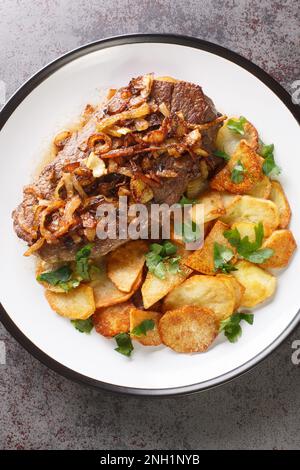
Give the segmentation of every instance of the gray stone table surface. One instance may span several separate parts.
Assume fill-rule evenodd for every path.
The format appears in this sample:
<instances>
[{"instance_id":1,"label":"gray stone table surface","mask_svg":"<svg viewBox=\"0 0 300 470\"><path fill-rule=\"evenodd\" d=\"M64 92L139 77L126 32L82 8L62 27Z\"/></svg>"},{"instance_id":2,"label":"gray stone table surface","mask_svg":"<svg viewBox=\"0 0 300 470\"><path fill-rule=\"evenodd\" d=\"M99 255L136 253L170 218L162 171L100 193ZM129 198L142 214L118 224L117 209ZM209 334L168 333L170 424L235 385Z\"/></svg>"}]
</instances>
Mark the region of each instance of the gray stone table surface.
<instances>
[{"instance_id":1,"label":"gray stone table surface","mask_svg":"<svg viewBox=\"0 0 300 470\"><path fill-rule=\"evenodd\" d=\"M0 448L5 449L201 449L213 448L230 449L288 449L300 447L300 379L299 368L291 363L292 341L300 337L300 326L269 358L245 375L221 387L195 395L168 399L147 399L121 396L95 391L68 381L49 370L26 352L0 325L0 339L6 343L7 363L0 366ZM269 1L265 0L219 0L213 1L176 0L0 0L0 80L6 81L8 96L32 74L45 64L69 50L91 41L114 35L138 32L174 32L199 37L222 45L242 54L262 67L290 91L292 82L300 78L299 35L300 24L299 3L294 0ZM0 242L5 247L5 239Z\"/></svg>"}]
</instances>

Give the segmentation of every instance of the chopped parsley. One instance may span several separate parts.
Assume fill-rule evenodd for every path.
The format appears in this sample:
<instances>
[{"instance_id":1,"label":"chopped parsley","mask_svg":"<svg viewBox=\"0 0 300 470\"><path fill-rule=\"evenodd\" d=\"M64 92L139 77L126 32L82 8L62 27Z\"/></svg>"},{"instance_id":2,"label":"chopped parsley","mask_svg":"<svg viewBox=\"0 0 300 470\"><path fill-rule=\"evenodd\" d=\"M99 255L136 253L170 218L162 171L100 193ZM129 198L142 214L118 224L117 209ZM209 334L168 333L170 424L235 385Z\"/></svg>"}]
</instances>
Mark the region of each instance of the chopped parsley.
<instances>
[{"instance_id":1,"label":"chopped parsley","mask_svg":"<svg viewBox=\"0 0 300 470\"><path fill-rule=\"evenodd\" d=\"M228 120L227 123L227 127L234 132L239 134L241 135L245 135L244 126L247 121L248 120L244 117L242 116L241 115L239 119L233 118Z\"/></svg>"},{"instance_id":2,"label":"chopped parsley","mask_svg":"<svg viewBox=\"0 0 300 470\"><path fill-rule=\"evenodd\" d=\"M190 205L196 204L195 203L197 202L196 199L190 199L183 195L180 200L179 203L182 206L191 204Z\"/></svg>"},{"instance_id":3,"label":"chopped parsley","mask_svg":"<svg viewBox=\"0 0 300 470\"><path fill-rule=\"evenodd\" d=\"M150 245L150 251L146 255L146 265L151 273L152 273L157 277L161 279L165 279L167 271L173 274L180 272L179 260L182 257L178 256L174 256L177 252L177 248L174 244L169 241L164 241L164 244L154 243Z\"/></svg>"},{"instance_id":4,"label":"chopped parsley","mask_svg":"<svg viewBox=\"0 0 300 470\"><path fill-rule=\"evenodd\" d=\"M93 327L93 323L91 317L87 318L89 319L83 320L79 320L81 319L75 320L71 320L71 322L77 330L81 332L81 333L85 333L89 334L92 331Z\"/></svg>"},{"instance_id":5,"label":"chopped parsley","mask_svg":"<svg viewBox=\"0 0 300 470\"><path fill-rule=\"evenodd\" d=\"M90 279L90 274L89 270L90 268L89 259L93 245L91 244L87 244L77 251L76 256L76 272L78 276L81 280L89 281Z\"/></svg>"},{"instance_id":6,"label":"chopped parsley","mask_svg":"<svg viewBox=\"0 0 300 470\"><path fill-rule=\"evenodd\" d=\"M274 253L273 249L267 248L261 248L264 236L264 230L262 222L254 227L255 233L255 241L250 243L248 235L242 238L237 228L228 230L224 232L224 237L228 240L231 245L237 249L237 252L240 257L249 261L257 264L262 263L271 257Z\"/></svg>"},{"instance_id":7,"label":"chopped parsley","mask_svg":"<svg viewBox=\"0 0 300 470\"><path fill-rule=\"evenodd\" d=\"M117 335L116 334L115 339L117 344L117 348L115 348L116 351L125 356L130 357L133 350L134 349L132 343L130 336L128 333L121 333Z\"/></svg>"},{"instance_id":8,"label":"chopped parsley","mask_svg":"<svg viewBox=\"0 0 300 470\"><path fill-rule=\"evenodd\" d=\"M231 181L237 184L243 182L244 178L244 175L246 171L244 166L240 159L234 166L231 173Z\"/></svg>"},{"instance_id":9,"label":"chopped parsley","mask_svg":"<svg viewBox=\"0 0 300 470\"><path fill-rule=\"evenodd\" d=\"M232 271L235 271L236 269L230 262L230 260L234 257L234 253L231 249L224 245L215 242L214 245L214 249L213 253L214 257L214 267L215 271L221 271L224 273L228 273Z\"/></svg>"},{"instance_id":10,"label":"chopped parsley","mask_svg":"<svg viewBox=\"0 0 300 470\"><path fill-rule=\"evenodd\" d=\"M78 286L80 282L76 279L72 279L72 269L67 265L65 265L53 271L42 273L36 277L39 282L45 282L53 286L56 286L61 288L66 292Z\"/></svg>"},{"instance_id":11,"label":"chopped parsley","mask_svg":"<svg viewBox=\"0 0 300 470\"><path fill-rule=\"evenodd\" d=\"M246 313L236 313L228 318L220 322L220 327L219 332L223 331L228 340L233 343L239 339L242 334L242 329L239 323L243 320L252 325L254 320L254 315Z\"/></svg>"},{"instance_id":12,"label":"chopped parsley","mask_svg":"<svg viewBox=\"0 0 300 470\"><path fill-rule=\"evenodd\" d=\"M229 161L231 157L225 152L220 150L217 150L213 152L215 156L222 158L226 161Z\"/></svg>"},{"instance_id":13,"label":"chopped parsley","mask_svg":"<svg viewBox=\"0 0 300 470\"><path fill-rule=\"evenodd\" d=\"M263 168L263 172L268 176L278 176L281 172L281 170L279 166L275 163L274 152L274 144L265 145L261 140L260 143L260 148L259 152L262 157L264 158Z\"/></svg>"},{"instance_id":14,"label":"chopped parsley","mask_svg":"<svg viewBox=\"0 0 300 470\"><path fill-rule=\"evenodd\" d=\"M143 321L138 325L131 331L131 334L138 337L146 335L148 331L153 330L155 326L155 324L154 320L150 319L147 319Z\"/></svg>"}]
</instances>

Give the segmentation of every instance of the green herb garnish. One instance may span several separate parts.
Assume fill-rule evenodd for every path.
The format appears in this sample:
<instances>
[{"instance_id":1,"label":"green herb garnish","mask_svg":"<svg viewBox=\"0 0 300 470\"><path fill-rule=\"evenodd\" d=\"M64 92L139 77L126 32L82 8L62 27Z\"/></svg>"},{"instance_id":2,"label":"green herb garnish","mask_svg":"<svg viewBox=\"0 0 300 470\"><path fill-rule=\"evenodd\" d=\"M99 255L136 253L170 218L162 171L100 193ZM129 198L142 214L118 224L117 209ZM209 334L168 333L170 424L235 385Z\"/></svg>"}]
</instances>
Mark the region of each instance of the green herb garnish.
<instances>
[{"instance_id":1,"label":"green herb garnish","mask_svg":"<svg viewBox=\"0 0 300 470\"><path fill-rule=\"evenodd\" d=\"M240 118L238 119L233 118L228 120L227 123L227 127L231 130L241 135L244 135L245 131L244 130L244 126L247 121L246 117L240 116Z\"/></svg>"},{"instance_id":2,"label":"green herb garnish","mask_svg":"<svg viewBox=\"0 0 300 470\"><path fill-rule=\"evenodd\" d=\"M77 330L81 332L81 333L85 333L89 334L93 328L93 323L91 317L85 320L71 320L71 322Z\"/></svg>"},{"instance_id":3,"label":"green herb garnish","mask_svg":"<svg viewBox=\"0 0 300 470\"><path fill-rule=\"evenodd\" d=\"M244 320L252 326L254 319L254 314L240 313L236 313L228 318L220 322L220 327L219 332L223 331L228 340L233 343L237 341L242 334L242 329L240 325L240 321Z\"/></svg>"},{"instance_id":4,"label":"green herb garnish","mask_svg":"<svg viewBox=\"0 0 300 470\"><path fill-rule=\"evenodd\" d=\"M262 222L254 227L255 233L255 241L250 243L248 235L242 238L239 232L236 228L228 230L224 232L224 236L229 242L232 246L236 248L238 253L240 257L257 264L262 263L268 259L274 254L273 250L269 248L261 249L262 244L264 236L264 230Z\"/></svg>"},{"instance_id":5,"label":"green herb garnish","mask_svg":"<svg viewBox=\"0 0 300 470\"><path fill-rule=\"evenodd\" d=\"M274 152L274 144L265 145L261 140L260 143L260 148L259 152L262 157L264 158L263 168L263 172L268 176L278 176L281 172L281 170L279 166L275 163Z\"/></svg>"},{"instance_id":6,"label":"green herb garnish","mask_svg":"<svg viewBox=\"0 0 300 470\"><path fill-rule=\"evenodd\" d=\"M65 265L53 271L43 273L37 276L37 280L41 282L45 282L53 286L56 286L61 288L66 292L78 286L80 282L76 279L72 279L72 269L67 265Z\"/></svg>"},{"instance_id":7,"label":"green herb garnish","mask_svg":"<svg viewBox=\"0 0 300 470\"><path fill-rule=\"evenodd\" d=\"M155 324L154 320L150 319L147 319L143 321L138 325L131 331L131 334L138 337L146 335L148 331L153 330L155 326Z\"/></svg>"},{"instance_id":8,"label":"green herb garnish","mask_svg":"<svg viewBox=\"0 0 300 470\"><path fill-rule=\"evenodd\" d=\"M93 245L91 244L87 244L77 251L75 261L76 259L76 273L81 280L89 281L90 280L90 276L89 267L90 269L89 259Z\"/></svg>"},{"instance_id":9,"label":"green herb garnish","mask_svg":"<svg viewBox=\"0 0 300 470\"><path fill-rule=\"evenodd\" d=\"M116 334L115 339L118 347L114 349L121 354L126 355L124 356L130 357L131 354L134 348L133 347L131 339L129 334L127 333L121 333L117 335Z\"/></svg>"},{"instance_id":10,"label":"green herb garnish","mask_svg":"<svg viewBox=\"0 0 300 470\"><path fill-rule=\"evenodd\" d=\"M196 199L190 199L183 195L179 202L179 203L181 206L188 205L192 205L196 203L197 202Z\"/></svg>"},{"instance_id":11,"label":"green herb garnish","mask_svg":"<svg viewBox=\"0 0 300 470\"><path fill-rule=\"evenodd\" d=\"M215 271L221 270L224 273L229 273L229 272L237 270L230 262L230 260L234 257L234 253L231 249L224 245L219 244L215 242L214 245L214 253L213 251L214 259L214 267Z\"/></svg>"},{"instance_id":12,"label":"green herb garnish","mask_svg":"<svg viewBox=\"0 0 300 470\"><path fill-rule=\"evenodd\" d=\"M226 161L229 161L231 157L225 152L220 150L217 150L213 152L214 155L218 157L222 158Z\"/></svg>"},{"instance_id":13,"label":"green herb garnish","mask_svg":"<svg viewBox=\"0 0 300 470\"><path fill-rule=\"evenodd\" d=\"M167 272L173 273L180 272L180 268L179 264L180 256L172 256L177 254L177 248L174 244L169 241L166 241L162 244L155 243L150 245L150 251L146 255L146 265L150 271L157 277L164 280Z\"/></svg>"},{"instance_id":14,"label":"green herb garnish","mask_svg":"<svg viewBox=\"0 0 300 470\"><path fill-rule=\"evenodd\" d=\"M244 178L244 175L246 171L244 166L240 159L234 166L231 173L231 181L237 184L243 182Z\"/></svg>"}]
</instances>

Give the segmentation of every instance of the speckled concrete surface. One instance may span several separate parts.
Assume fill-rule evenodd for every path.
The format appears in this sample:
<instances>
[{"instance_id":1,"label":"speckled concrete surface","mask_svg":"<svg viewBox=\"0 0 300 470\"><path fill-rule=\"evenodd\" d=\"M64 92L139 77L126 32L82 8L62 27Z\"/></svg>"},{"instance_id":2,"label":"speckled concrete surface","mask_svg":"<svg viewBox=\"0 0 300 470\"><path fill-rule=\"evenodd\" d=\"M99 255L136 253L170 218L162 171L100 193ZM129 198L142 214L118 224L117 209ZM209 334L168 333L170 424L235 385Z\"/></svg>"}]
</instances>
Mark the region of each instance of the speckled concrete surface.
<instances>
[{"instance_id":1,"label":"speckled concrete surface","mask_svg":"<svg viewBox=\"0 0 300 470\"><path fill-rule=\"evenodd\" d=\"M300 338L300 328L269 358L249 373L231 383L210 391L188 397L157 400L124 397L93 391L83 386L76 385L48 370L19 346L0 325L0 339L5 341L7 353L7 365L0 365L0 449L150 449L194 449L223 448L254 449L269 448L285 449L300 448L300 368L291 363L292 341ZM38 69L59 55L84 43L112 35L137 32L173 32L197 36L228 47L246 56L265 69L289 90L293 81L300 78L299 40L300 20L299 3L292 0L269 1L265 0L240 1L152 0L2 0L0 4L0 79L6 82L9 95L25 80Z\"/></svg>"}]
</instances>

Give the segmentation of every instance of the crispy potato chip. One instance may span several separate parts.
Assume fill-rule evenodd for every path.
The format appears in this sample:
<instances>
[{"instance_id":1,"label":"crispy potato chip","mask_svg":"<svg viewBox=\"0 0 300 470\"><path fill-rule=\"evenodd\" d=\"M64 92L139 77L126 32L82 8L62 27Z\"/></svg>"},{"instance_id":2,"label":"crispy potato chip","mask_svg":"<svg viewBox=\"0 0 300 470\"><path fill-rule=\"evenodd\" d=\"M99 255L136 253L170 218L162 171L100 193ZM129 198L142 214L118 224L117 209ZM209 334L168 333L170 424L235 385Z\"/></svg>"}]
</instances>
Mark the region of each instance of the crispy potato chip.
<instances>
[{"instance_id":1,"label":"crispy potato chip","mask_svg":"<svg viewBox=\"0 0 300 470\"><path fill-rule=\"evenodd\" d=\"M275 293L277 281L276 277L265 271L260 267L242 259L235 265L238 271L233 271L232 273L241 284L246 288L242 298L241 307L254 307L268 299Z\"/></svg>"},{"instance_id":2,"label":"crispy potato chip","mask_svg":"<svg viewBox=\"0 0 300 470\"><path fill-rule=\"evenodd\" d=\"M110 279L107 275L105 264L103 263L101 266L101 271L97 279L89 284L93 287L94 292L95 302L96 308L106 307L121 303L127 301L139 287L141 284L143 276L141 271L130 293L121 292Z\"/></svg>"},{"instance_id":3,"label":"crispy potato chip","mask_svg":"<svg viewBox=\"0 0 300 470\"><path fill-rule=\"evenodd\" d=\"M241 236L241 238L248 236L250 242L254 242L256 238L255 231L256 224L251 222L237 222L233 224L232 225L231 229L237 229Z\"/></svg>"},{"instance_id":4,"label":"crispy potato chip","mask_svg":"<svg viewBox=\"0 0 300 470\"><path fill-rule=\"evenodd\" d=\"M249 122L244 123L244 135L241 135L233 131L227 127L228 119L224 124L219 130L217 136L216 143L217 149L225 152L229 155L232 156L236 150L242 139L256 152L258 148L258 134L256 128Z\"/></svg>"},{"instance_id":5,"label":"crispy potato chip","mask_svg":"<svg viewBox=\"0 0 300 470\"><path fill-rule=\"evenodd\" d=\"M236 310L240 307L243 295L245 291L245 288L234 276L226 274L217 274L217 278L218 277L224 280L233 291L236 300L235 303L234 310Z\"/></svg>"},{"instance_id":6,"label":"crispy potato chip","mask_svg":"<svg viewBox=\"0 0 300 470\"><path fill-rule=\"evenodd\" d=\"M45 295L48 302L50 306L55 312L64 317L75 320L78 319L84 320L90 317L94 313L95 309L95 304L93 290L90 286L82 284L75 289L66 293L56 293L46 289Z\"/></svg>"},{"instance_id":7,"label":"crispy potato chip","mask_svg":"<svg viewBox=\"0 0 300 470\"><path fill-rule=\"evenodd\" d=\"M226 166L213 177L210 182L210 187L218 191L229 191L230 193L241 194L247 193L263 178L262 167L263 159L243 140L242 140ZM242 176L243 180L239 183L232 181L232 173L235 167L240 161L244 168Z\"/></svg>"},{"instance_id":8,"label":"crispy potato chip","mask_svg":"<svg viewBox=\"0 0 300 470\"><path fill-rule=\"evenodd\" d=\"M159 323L159 331L164 344L177 352L185 353L202 352L206 351L218 334L219 325L212 311L207 308L202 308L195 306L185 306L168 311L164 314Z\"/></svg>"},{"instance_id":9,"label":"crispy potato chip","mask_svg":"<svg viewBox=\"0 0 300 470\"><path fill-rule=\"evenodd\" d=\"M271 235L263 244L262 248L271 248L274 252L273 256L260 265L265 268L283 268L287 266L297 246L294 236L290 230L283 229L274 231Z\"/></svg>"},{"instance_id":10,"label":"crispy potato chip","mask_svg":"<svg viewBox=\"0 0 300 470\"><path fill-rule=\"evenodd\" d=\"M236 299L232 291L224 281L215 276L201 275L193 275L171 291L164 300L163 309L164 312L178 308L187 305L191 305L210 308L214 313L218 320L222 320L228 318L233 312L236 301Z\"/></svg>"},{"instance_id":11,"label":"crispy potato chip","mask_svg":"<svg viewBox=\"0 0 300 470\"><path fill-rule=\"evenodd\" d=\"M221 245L225 246L234 252L235 251L228 241L223 235L224 231L229 229L229 226L220 221L217 221L206 238L202 247L191 254L184 260L184 264L189 267L201 273L206 274L215 274L214 257L214 244L217 243Z\"/></svg>"},{"instance_id":12,"label":"crispy potato chip","mask_svg":"<svg viewBox=\"0 0 300 470\"><path fill-rule=\"evenodd\" d=\"M253 196L243 195L240 199L229 207L226 215L221 217L221 220L229 225L231 225L237 222L251 222L255 224L262 222L264 226L265 236L269 236L278 226L279 222L279 213L276 205L272 201L251 197Z\"/></svg>"},{"instance_id":13,"label":"crispy potato chip","mask_svg":"<svg viewBox=\"0 0 300 470\"><path fill-rule=\"evenodd\" d=\"M203 220L197 220L197 216L196 205L198 204L202 204L204 209L204 224L205 223L209 222L215 219L224 214L225 214L225 210L224 206L223 201L219 192L210 190L204 193L199 197L198 196L196 204L192 207L191 218L195 223L202 224Z\"/></svg>"},{"instance_id":14,"label":"crispy potato chip","mask_svg":"<svg viewBox=\"0 0 300 470\"><path fill-rule=\"evenodd\" d=\"M141 288L143 300L144 307L147 309L165 296L169 292L175 287L180 284L191 274L192 270L182 264L181 265L181 271L174 274L167 272L164 280L157 277L152 273L148 271L146 278Z\"/></svg>"},{"instance_id":15,"label":"crispy potato chip","mask_svg":"<svg viewBox=\"0 0 300 470\"><path fill-rule=\"evenodd\" d=\"M287 198L283 189L281 185L278 181L273 180L271 183L272 185L270 197L270 200L275 203L278 209L279 213L279 228L283 229L287 228L290 222L291 216L291 209Z\"/></svg>"},{"instance_id":16,"label":"crispy potato chip","mask_svg":"<svg viewBox=\"0 0 300 470\"><path fill-rule=\"evenodd\" d=\"M130 328L130 316L129 314L130 310L134 305L130 302L126 302L115 305L98 309L96 311L93 316L93 323L96 331L100 334L107 337L113 337L118 334L128 332Z\"/></svg>"},{"instance_id":17,"label":"crispy potato chip","mask_svg":"<svg viewBox=\"0 0 300 470\"><path fill-rule=\"evenodd\" d=\"M270 197L271 191L271 182L269 178L265 175L264 175L262 179L248 192L248 195L259 198L267 199Z\"/></svg>"},{"instance_id":18,"label":"crispy potato chip","mask_svg":"<svg viewBox=\"0 0 300 470\"><path fill-rule=\"evenodd\" d=\"M127 293L131 291L134 284L143 268L145 261L145 255L148 250L148 244L142 240L134 240L122 245L115 250L109 253L107 257L107 274L110 279L116 286L120 290Z\"/></svg>"},{"instance_id":19,"label":"crispy potato chip","mask_svg":"<svg viewBox=\"0 0 300 470\"><path fill-rule=\"evenodd\" d=\"M130 327L131 337L139 342L145 346L156 346L161 344L161 340L160 335L158 329L158 324L163 314L153 311L147 311L138 309L134 307L130 309ZM153 320L155 324L153 329L147 331L146 335L137 336L132 333L133 329L141 324L144 320Z\"/></svg>"}]
</instances>

